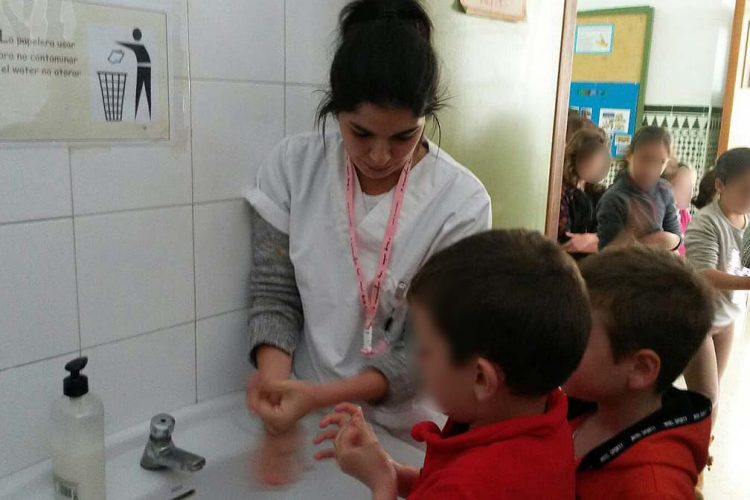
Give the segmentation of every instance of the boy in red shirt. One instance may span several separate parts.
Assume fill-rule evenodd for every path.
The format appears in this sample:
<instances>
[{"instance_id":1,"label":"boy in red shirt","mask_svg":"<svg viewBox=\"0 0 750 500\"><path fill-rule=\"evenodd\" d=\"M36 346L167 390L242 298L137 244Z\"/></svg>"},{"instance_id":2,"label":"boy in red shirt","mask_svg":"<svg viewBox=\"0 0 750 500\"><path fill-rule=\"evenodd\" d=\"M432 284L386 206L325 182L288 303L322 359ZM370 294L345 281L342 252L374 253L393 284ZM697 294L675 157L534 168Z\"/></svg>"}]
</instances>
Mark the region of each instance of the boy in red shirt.
<instances>
[{"instance_id":1,"label":"boy in red shirt","mask_svg":"<svg viewBox=\"0 0 750 500\"><path fill-rule=\"evenodd\" d=\"M592 402L582 403L571 400L571 418L577 462L576 486L578 499L659 500L694 499L697 476L706 464L711 428L711 401L702 395L676 389L672 385L701 345L712 324L712 293L707 283L676 256L665 251L646 248L621 248L590 257L582 263L582 273L587 283L593 312L593 323L589 344L579 367L563 388L570 397Z\"/></svg>"},{"instance_id":2,"label":"boy in red shirt","mask_svg":"<svg viewBox=\"0 0 750 500\"><path fill-rule=\"evenodd\" d=\"M324 418L320 426L338 425L338 430L323 432L315 441L333 440L335 448L318 453L317 458L335 457L343 471L368 485L375 499L395 499L398 495L414 499L441 499L574 500L574 461L571 435L566 419L567 403L558 386L574 371L585 348L590 328L590 313L585 287L573 260L554 243L535 233L523 231L491 231L468 238L431 257L414 278L409 293L417 340L417 359L426 391L450 419L441 431L432 421L415 425L412 437L426 443L426 456L422 470L393 462L381 447L358 407L348 404L338 405L337 412Z\"/></svg>"}]
</instances>

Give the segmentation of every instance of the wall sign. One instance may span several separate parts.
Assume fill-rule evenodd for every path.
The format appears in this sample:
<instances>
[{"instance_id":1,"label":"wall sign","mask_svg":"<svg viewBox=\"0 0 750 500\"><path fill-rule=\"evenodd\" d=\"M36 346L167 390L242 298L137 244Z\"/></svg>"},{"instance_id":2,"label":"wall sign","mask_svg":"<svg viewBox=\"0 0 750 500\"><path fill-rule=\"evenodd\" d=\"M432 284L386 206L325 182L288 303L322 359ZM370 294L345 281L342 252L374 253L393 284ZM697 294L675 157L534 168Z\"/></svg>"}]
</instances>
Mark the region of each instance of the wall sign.
<instances>
[{"instance_id":1,"label":"wall sign","mask_svg":"<svg viewBox=\"0 0 750 500\"><path fill-rule=\"evenodd\" d=\"M612 52L612 48L614 36L614 24L593 24L591 25L578 25L576 29L575 53L580 54L608 54Z\"/></svg>"},{"instance_id":2,"label":"wall sign","mask_svg":"<svg viewBox=\"0 0 750 500\"><path fill-rule=\"evenodd\" d=\"M473 15L511 21L524 21L526 18L526 0L461 0L461 5L468 14Z\"/></svg>"},{"instance_id":3,"label":"wall sign","mask_svg":"<svg viewBox=\"0 0 750 500\"><path fill-rule=\"evenodd\" d=\"M37 0L0 0L0 141L59 140L79 141L134 140L168 140L170 131L169 110L169 82L167 36L167 15L162 12L99 5L76 0L53 2Z\"/></svg>"}]
</instances>

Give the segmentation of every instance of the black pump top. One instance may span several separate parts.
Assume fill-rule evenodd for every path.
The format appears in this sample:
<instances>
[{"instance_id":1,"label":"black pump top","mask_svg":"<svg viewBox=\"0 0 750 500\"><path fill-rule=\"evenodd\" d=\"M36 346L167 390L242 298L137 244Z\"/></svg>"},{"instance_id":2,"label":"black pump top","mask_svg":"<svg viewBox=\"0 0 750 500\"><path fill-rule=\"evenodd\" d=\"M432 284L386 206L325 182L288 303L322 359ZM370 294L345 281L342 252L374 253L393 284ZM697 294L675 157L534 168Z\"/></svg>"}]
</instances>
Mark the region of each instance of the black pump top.
<instances>
[{"instance_id":1,"label":"black pump top","mask_svg":"<svg viewBox=\"0 0 750 500\"><path fill-rule=\"evenodd\" d=\"M88 378L80 373L85 367L88 361L88 357L79 357L69 362L65 365L65 369L70 372L69 376L65 377L63 385L64 387L64 395L73 398L80 397L88 393Z\"/></svg>"}]
</instances>

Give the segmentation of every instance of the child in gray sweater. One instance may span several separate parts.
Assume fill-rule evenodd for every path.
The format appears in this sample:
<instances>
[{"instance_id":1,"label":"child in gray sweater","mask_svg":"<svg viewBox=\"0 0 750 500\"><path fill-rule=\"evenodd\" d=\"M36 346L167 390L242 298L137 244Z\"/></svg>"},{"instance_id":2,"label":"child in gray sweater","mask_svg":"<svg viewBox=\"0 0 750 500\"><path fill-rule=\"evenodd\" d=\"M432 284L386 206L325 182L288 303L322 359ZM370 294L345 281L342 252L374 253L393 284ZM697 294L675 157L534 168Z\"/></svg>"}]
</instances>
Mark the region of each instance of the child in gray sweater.
<instances>
[{"instance_id":1,"label":"child in gray sweater","mask_svg":"<svg viewBox=\"0 0 750 500\"><path fill-rule=\"evenodd\" d=\"M685 240L687 258L696 269L702 272L717 290L713 326L703 345L685 372L685 377L688 387L711 398L716 406L719 392L719 381L726 367L730 352L735 321L745 312L747 299L746 290L750 290L750 279L742 265L743 234L748 227L748 214L750 210L750 148L738 148L726 152L719 158L715 167L706 173L700 185L700 191L693 203L700 210L688 227Z\"/></svg>"},{"instance_id":2,"label":"child in gray sweater","mask_svg":"<svg viewBox=\"0 0 750 500\"><path fill-rule=\"evenodd\" d=\"M671 137L667 131L658 127L649 126L638 129L625 156L627 167L621 171L615 182L600 200L597 211L599 250L613 243L629 244L634 241L674 251L680 246L682 239L677 212L670 184L661 177L671 155Z\"/></svg>"}]
</instances>

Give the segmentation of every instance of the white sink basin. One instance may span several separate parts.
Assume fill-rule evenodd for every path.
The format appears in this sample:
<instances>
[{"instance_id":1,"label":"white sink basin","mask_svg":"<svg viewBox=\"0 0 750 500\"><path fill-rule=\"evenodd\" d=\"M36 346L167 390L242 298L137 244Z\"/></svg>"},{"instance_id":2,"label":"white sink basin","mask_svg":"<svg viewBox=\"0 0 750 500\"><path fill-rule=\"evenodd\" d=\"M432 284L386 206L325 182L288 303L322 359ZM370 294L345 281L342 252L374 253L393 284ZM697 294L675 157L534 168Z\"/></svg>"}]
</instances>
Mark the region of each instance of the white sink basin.
<instances>
[{"instance_id":1,"label":"white sink basin","mask_svg":"<svg viewBox=\"0 0 750 500\"><path fill-rule=\"evenodd\" d=\"M173 413L177 422L173 438L177 445L207 458L204 470L194 473L165 471L151 472L140 469L139 462L149 431L148 421L107 438L107 500L169 500L177 498L222 500L227 499L299 499L310 500L340 498L353 499L369 499L369 492L357 482L341 473L333 461L317 462L311 460L314 448L311 442L318 428L319 415L313 415L302 421L306 432L306 457L310 457L309 466L298 483L286 489L269 489L255 482L250 471L250 464L261 430L260 423L249 415L244 406L244 394L238 393L199 404ZM53 499L50 462L46 461L0 480L0 500ZM424 454L415 447L391 436L383 430L376 427L376 431L384 447L396 460L413 465L421 465Z\"/></svg>"}]
</instances>

